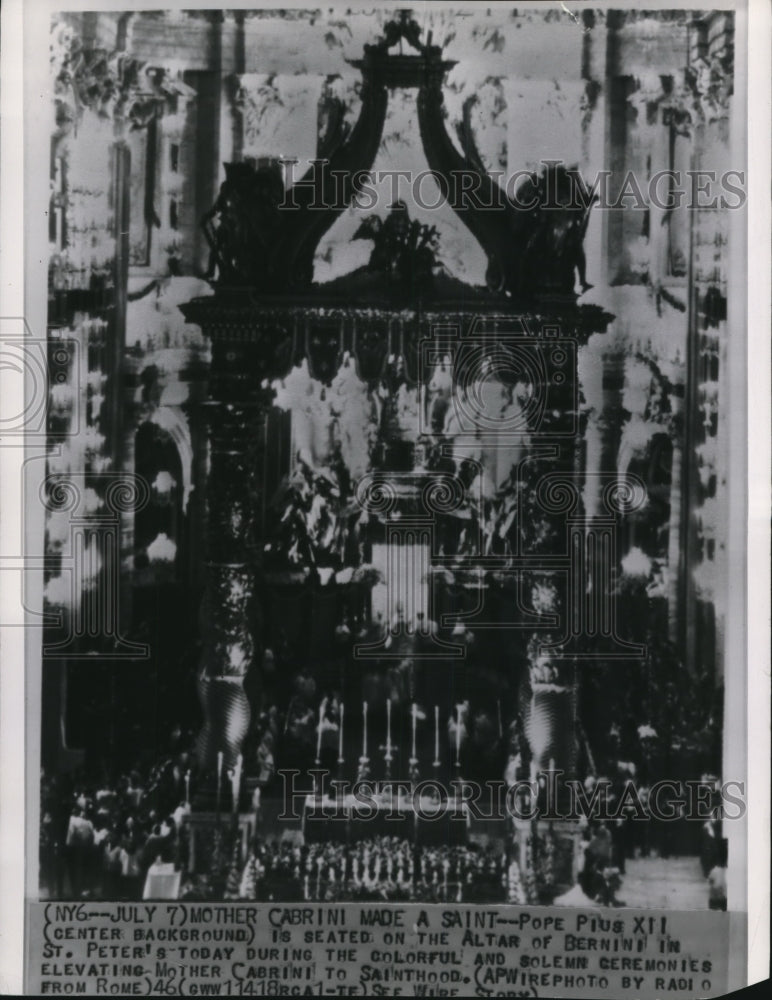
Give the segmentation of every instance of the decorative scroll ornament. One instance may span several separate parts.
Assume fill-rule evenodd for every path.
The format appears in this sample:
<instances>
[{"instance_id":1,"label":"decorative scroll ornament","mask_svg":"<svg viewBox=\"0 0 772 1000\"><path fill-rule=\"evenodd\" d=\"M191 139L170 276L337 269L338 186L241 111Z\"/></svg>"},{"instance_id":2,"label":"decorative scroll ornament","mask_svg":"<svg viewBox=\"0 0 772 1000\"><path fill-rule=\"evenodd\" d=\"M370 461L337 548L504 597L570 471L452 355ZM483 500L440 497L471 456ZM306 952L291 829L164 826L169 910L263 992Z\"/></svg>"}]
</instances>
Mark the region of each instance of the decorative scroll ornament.
<instances>
[{"instance_id":1,"label":"decorative scroll ornament","mask_svg":"<svg viewBox=\"0 0 772 1000\"><path fill-rule=\"evenodd\" d=\"M258 140L271 110L276 109L286 114L285 107L275 81L275 76L270 76L257 85L250 86L251 81L244 75L231 80L233 91L233 105L240 115L243 123L244 139L247 149L251 149Z\"/></svg>"},{"instance_id":2,"label":"decorative scroll ornament","mask_svg":"<svg viewBox=\"0 0 772 1000\"><path fill-rule=\"evenodd\" d=\"M730 100L733 90L733 68L731 58L723 59L715 57L708 60L701 60L688 69L686 76L686 83L691 100L691 109L696 121L709 123L728 116Z\"/></svg>"},{"instance_id":3,"label":"decorative scroll ornament","mask_svg":"<svg viewBox=\"0 0 772 1000\"><path fill-rule=\"evenodd\" d=\"M133 130L142 128L161 115L180 98L188 99L194 95L193 89L183 82L179 73L170 67L149 65L121 52L112 52L98 48L85 48L69 26L57 25L53 32L50 49L50 68L54 84L57 125L65 129L78 121L85 109L126 124Z\"/></svg>"},{"instance_id":4,"label":"decorative scroll ornament","mask_svg":"<svg viewBox=\"0 0 772 1000\"><path fill-rule=\"evenodd\" d=\"M671 126L680 134L690 138L695 127L712 123L728 117L731 97L733 92L733 72L731 54L721 57L699 58L690 65L672 76L651 74L639 77L636 81L637 87L628 98L628 102L637 112L639 127L652 127L661 120L662 124Z\"/></svg>"}]
</instances>

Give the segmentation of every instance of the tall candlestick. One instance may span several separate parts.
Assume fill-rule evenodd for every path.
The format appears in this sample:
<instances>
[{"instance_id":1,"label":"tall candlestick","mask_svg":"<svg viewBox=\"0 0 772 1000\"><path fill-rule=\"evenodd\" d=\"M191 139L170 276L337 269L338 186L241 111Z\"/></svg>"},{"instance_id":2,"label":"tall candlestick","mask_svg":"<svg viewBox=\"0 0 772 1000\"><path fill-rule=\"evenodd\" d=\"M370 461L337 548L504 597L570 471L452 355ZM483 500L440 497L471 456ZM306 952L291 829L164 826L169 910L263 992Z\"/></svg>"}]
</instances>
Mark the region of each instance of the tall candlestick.
<instances>
[{"instance_id":1,"label":"tall candlestick","mask_svg":"<svg viewBox=\"0 0 772 1000\"><path fill-rule=\"evenodd\" d=\"M324 699L320 705L319 714L317 744L316 763L320 764L321 749L322 735L322 731L325 707L326 707L326 699Z\"/></svg>"},{"instance_id":2,"label":"tall candlestick","mask_svg":"<svg viewBox=\"0 0 772 1000\"><path fill-rule=\"evenodd\" d=\"M435 757L434 762L435 766L439 766L439 706L435 706Z\"/></svg>"},{"instance_id":3,"label":"tall candlestick","mask_svg":"<svg viewBox=\"0 0 772 1000\"><path fill-rule=\"evenodd\" d=\"M186 791L185 800L187 806L190 802L190 780L191 772L188 768L185 775L185 787Z\"/></svg>"},{"instance_id":4,"label":"tall candlestick","mask_svg":"<svg viewBox=\"0 0 772 1000\"><path fill-rule=\"evenodd\" d=\"M456 705L456 740L455 738L456 745L456 764L459 765L460 763L461 720L461 705Z\"/></svg>"},{"instance_id":5,"label":"tall candlestick","mask_svg":"<svg viewBox=\"0 0 772 1000\"><path fill-rule=\"evenodd\" d=\"M223 762L223 758L224 756L222 751L218 751L217 758L217 771L216 794L216 811L219 815L220 808L221 788Z\"/></svg>"},{"instance_id":6,"label":"tall candlestick","mask_svg":"<svg viewBox=\"0 0 772 1000\"><path fill-rule=\"evenodd\" d=\"M339 712L339 752L338 763L341 764L344 762L343 751L343 735L344 713L344 706L341 701Z\"/></svg>"},{"instance_id":7,"label":"tall candlestick","mask_svg":"<svg viewBox=\"0 0 772 1000\"><path fill-rule=\"evenodd\" d=\"M362 757L366 759L367 757L367 715L368 705L367 701L363 701L363 750Z\"/></svg>"},{"instance_id":8,"label":"tall candlestick","mask_svg":"<svg viewBox=\"0 0 772 1000\"><path fill-rule=\"evenodd\" d=\"M240 753L237 757L236 765L233 771L232 783L233 809L234 813L238 811L243 763L243 757Z\"/></svg>"},{"instance_id":9,"label":"tall candlestick","mask_svg":"<svg viewBox=\"0 0 772 1000\"><path fill-rule=\"evenodd\" d=\"M387 730L386 753L386 759L391 760L391 698L389 697L387 701Z\"/></svg>"},{"instance_id":10,"label":"tall candlestick","mask_svg":"<svg viewBox=\"0 0 772 1000\"><path fill-rule=\"evenodd\" d=\"M414 701L412 705L412 744L411 757L416 760L416 738L417 716L417 707Z\"/></svg>"}]
</instances>

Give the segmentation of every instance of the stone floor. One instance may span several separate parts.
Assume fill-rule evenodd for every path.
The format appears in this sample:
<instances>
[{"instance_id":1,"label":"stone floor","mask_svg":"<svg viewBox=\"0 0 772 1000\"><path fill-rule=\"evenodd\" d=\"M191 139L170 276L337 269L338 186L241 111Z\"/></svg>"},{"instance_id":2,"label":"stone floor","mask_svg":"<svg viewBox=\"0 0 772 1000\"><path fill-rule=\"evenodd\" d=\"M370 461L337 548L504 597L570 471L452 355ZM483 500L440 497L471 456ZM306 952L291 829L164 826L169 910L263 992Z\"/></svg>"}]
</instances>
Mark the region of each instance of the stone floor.
<instances>
[{"instance_id":1,"label":"stone floor","mask_svg":"<svg viewBox=\"0 0 772 1000\"><path fill-rule=\"evenodd\" d=\"M708 884L702 873L699 857L678 857L665 859L649 857L627 860L626 871L618 897L628 907L660 908L694 910L708 910Z\"/></svg>"}]
</instances>

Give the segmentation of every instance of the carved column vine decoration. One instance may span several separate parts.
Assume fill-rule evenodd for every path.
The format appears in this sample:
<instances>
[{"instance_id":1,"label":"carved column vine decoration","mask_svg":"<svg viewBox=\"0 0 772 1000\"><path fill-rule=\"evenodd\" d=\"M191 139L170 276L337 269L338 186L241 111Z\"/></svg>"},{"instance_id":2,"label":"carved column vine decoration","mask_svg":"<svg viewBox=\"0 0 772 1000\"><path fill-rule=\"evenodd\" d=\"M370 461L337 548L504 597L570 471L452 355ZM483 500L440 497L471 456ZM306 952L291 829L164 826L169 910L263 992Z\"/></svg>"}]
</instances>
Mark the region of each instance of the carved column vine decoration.
<instances>
[{"instance_id":1,"label":"carved column vine decoration","mask_svg":"<svg viewBox=\"0 0 772 1000\"><path fill-rule=\"evenodd\" d=\"M276 328L262 334L247 323L241 328L217 321L216 316L196 317L212 340L212 359L208 401L205 405L209 426L210 462L207 490L208 523L205 592L201 610L202 653L198 677L198 690L204 714L204 726L198 738L197 755L202 770L211 774L222 752L222 767L233 768L250 724L250 706L243 684L258 655L261 613L257 597L262 547L262 526L259 514L262 508L262 452L267 415L275 395L267 382L284 372L291 356L292 335ZM197 310L190 310L191 320Z\"/></svg>"}]
</instances>

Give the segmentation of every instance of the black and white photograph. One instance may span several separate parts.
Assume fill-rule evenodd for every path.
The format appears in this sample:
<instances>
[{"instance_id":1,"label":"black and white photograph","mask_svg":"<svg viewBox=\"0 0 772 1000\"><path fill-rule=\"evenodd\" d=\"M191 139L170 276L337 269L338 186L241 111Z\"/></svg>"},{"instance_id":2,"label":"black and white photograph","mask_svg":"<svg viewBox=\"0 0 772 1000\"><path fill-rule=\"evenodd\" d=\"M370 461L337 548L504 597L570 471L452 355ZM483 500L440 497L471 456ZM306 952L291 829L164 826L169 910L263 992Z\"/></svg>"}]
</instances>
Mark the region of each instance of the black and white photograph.
<instances>
[{"instance_id":1,"label":"black and white photograph","mask_svg":"<svg viewBox=\"0 0 772 1000\"><path fill-rule=\"evenodd\" d=\"M43 936L28 939L28 975L42 992L163 993L335 993L344 967L353 993L386 995L719 996L745 976L743 921L748 905L745 610L748 186L744 7L572 4L396 4L234 8L53 10L45 25L47 92L31 128L43 154L32 212L44 237L35 293L45 327L26 331L45 393L24 466L20 515L42 593L27 640L38 666L27 724L39 755L27 769L27 899L45 905Z\"/></svg>"}]
</instances>

